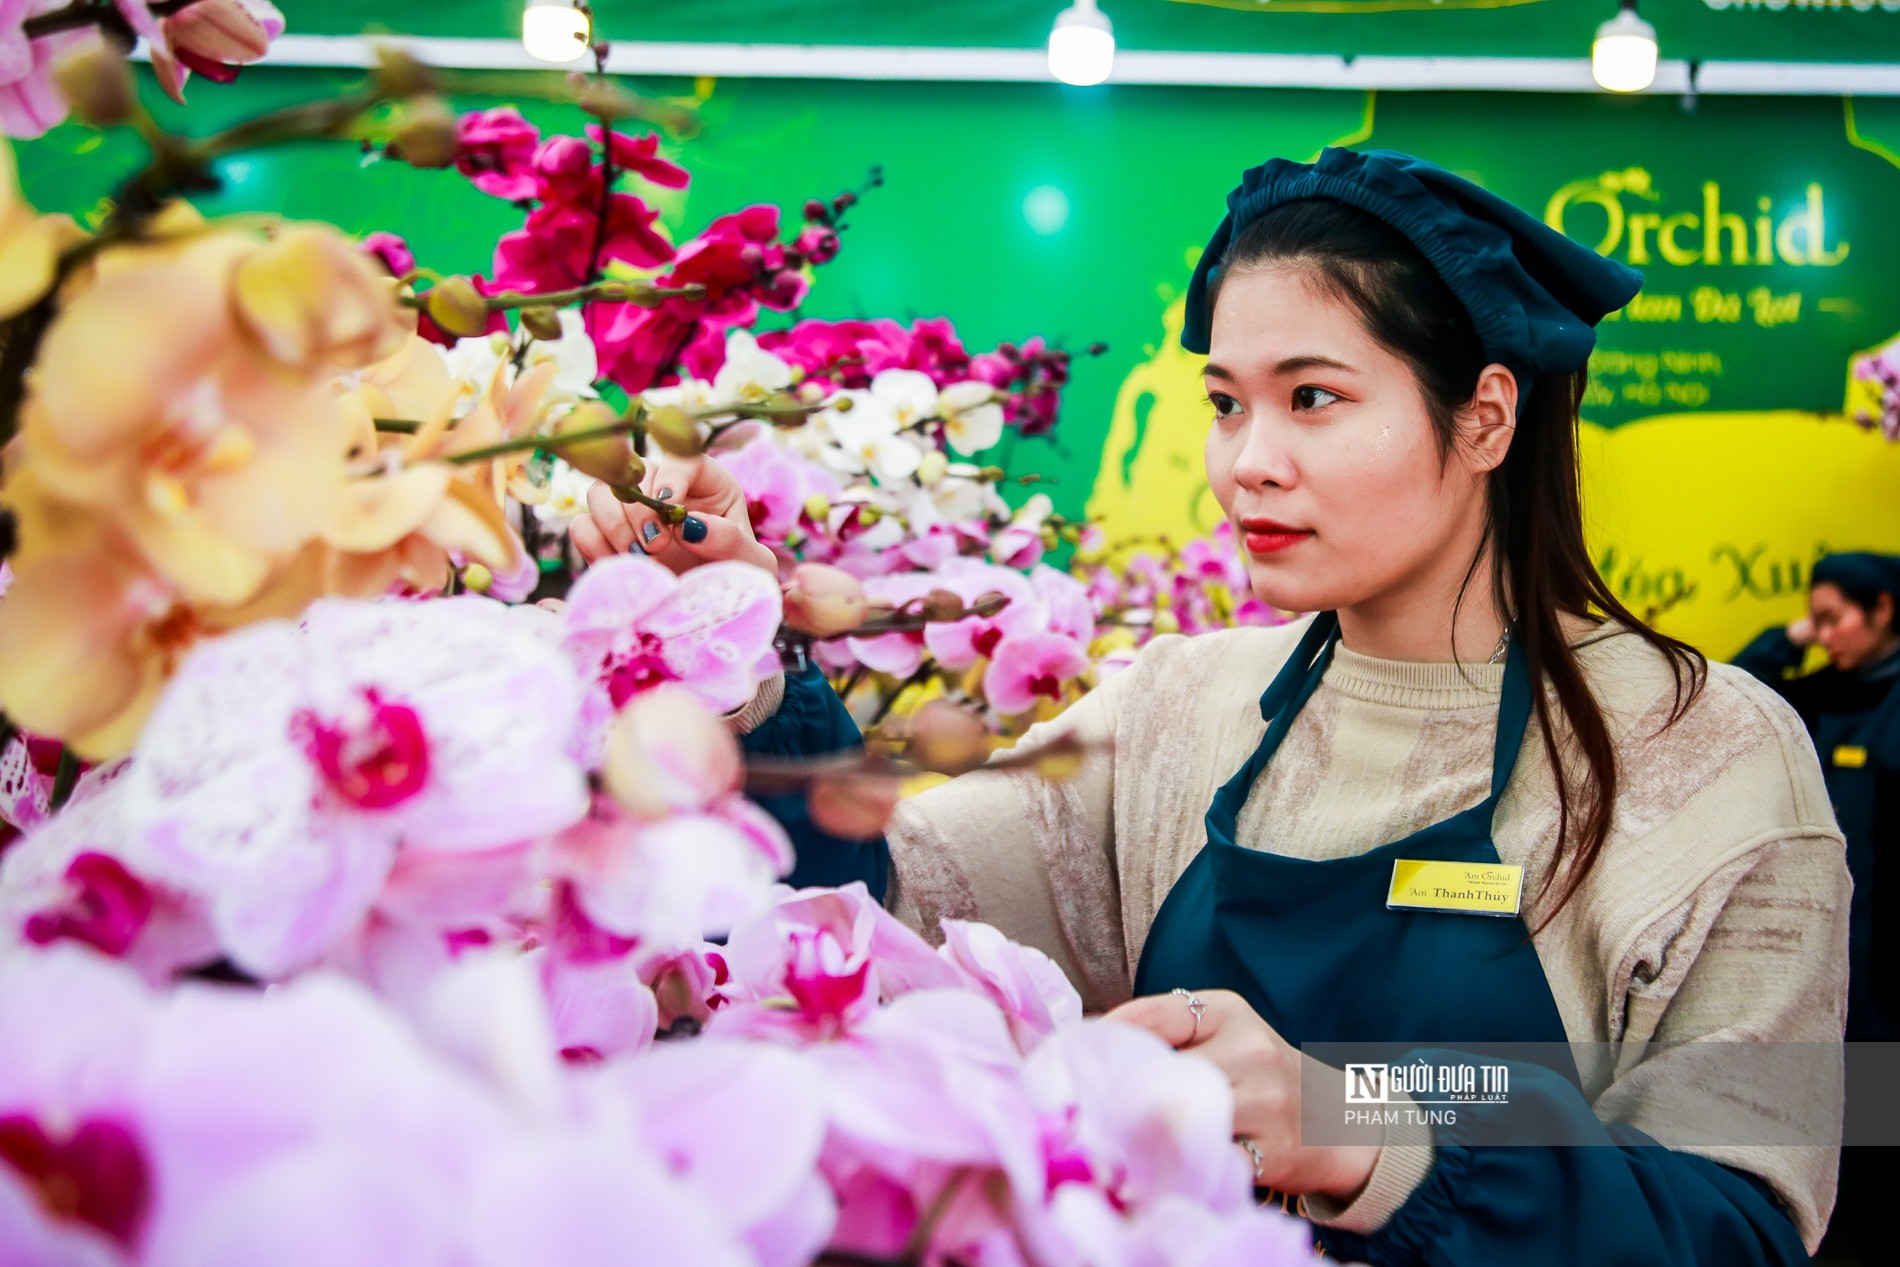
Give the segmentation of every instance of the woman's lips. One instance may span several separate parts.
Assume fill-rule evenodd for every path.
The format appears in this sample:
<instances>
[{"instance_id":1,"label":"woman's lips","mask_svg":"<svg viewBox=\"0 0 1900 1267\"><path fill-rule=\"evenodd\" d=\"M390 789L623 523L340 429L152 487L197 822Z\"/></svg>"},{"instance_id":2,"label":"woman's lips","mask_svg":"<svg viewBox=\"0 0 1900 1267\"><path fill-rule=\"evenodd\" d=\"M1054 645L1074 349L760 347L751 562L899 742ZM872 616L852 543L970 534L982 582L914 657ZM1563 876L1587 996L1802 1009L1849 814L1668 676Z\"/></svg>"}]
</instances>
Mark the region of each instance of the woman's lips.
<instances>
[{"instance_id":1,"label":"woman's lips","mask_svg":"<svg viewBox=\"0 0 1900 1267\"><path fill-rule=\"evenodd\" d=\"M1243 519L1240 524L1244 534L1246 548L1253 554L1272 554L1289 548L1314 535L1311 530L1297 529L1271 520L1257 519Z\"/></svg>"}]
</instances>

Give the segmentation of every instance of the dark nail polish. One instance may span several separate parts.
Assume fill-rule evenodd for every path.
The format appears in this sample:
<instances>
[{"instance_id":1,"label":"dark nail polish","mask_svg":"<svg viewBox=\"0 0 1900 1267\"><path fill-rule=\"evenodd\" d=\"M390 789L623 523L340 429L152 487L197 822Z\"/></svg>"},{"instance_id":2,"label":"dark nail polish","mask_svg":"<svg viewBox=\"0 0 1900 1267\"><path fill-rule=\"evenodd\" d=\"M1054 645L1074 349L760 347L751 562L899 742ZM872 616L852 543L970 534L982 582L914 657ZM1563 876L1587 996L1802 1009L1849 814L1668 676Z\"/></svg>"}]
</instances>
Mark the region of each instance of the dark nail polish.
<instances>
[{"instance_id":1,"label":"dark nail polish","mask_svg":"<svg viewBox=\"0 0 1900 1267\"><path fill-rule=\"evenodd\" d=\"M687 515L683 521L681 531L682 537L686 542L696 544L702 541L706 538L708 530L706 524L695 516Z\"/></svg>"},{"instance_id":2,"label":"dark nail polish","mask_svg":"<svg viewBox=\"0 0 1900 1267\"><path fill-rule=\"evenodd\" d=\"M641 528L641 536L644 541L650 542L660 534L660 528L658 524L653 522L648 522Z\"/></svg>"},{"instance_id":3,"label":"dark nail polish","mask_svg":"<svg viewBox=\"0 0 1900 1267\"><path fill-rule=\"evenodd\" d=\"M656 494L656 500L669 500L673 494L673 490L669 488L661 488Z\"/></svg>"}]
</instances>

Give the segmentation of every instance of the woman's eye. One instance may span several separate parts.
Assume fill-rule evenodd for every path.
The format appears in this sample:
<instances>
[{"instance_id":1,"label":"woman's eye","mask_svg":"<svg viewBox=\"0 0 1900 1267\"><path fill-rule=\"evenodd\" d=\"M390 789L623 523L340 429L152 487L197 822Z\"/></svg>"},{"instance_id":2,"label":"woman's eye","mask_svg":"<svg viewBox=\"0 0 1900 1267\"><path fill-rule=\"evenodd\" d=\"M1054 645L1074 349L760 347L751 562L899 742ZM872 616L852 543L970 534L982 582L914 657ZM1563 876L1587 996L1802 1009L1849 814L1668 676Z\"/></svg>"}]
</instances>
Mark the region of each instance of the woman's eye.
<instances>
[{"instance_id":1,"label":"woman's eye","mask_svg":"<svg viewBox=\"0 0 1900 1267\"><path fill-rule=\"evenodd\" d=\"M1293 394L1293 403L1296 410L1303 411L1319 409L1342 398L1335 394L1317 386L1303 386L1296 389Z\"/></svg>"},{"instance_id":2,"label":"woman's eye","mask_svg":"<svg viewBox=\"0 0 1900 1267\"><path fill-rule=\"evenodd\" d=\"M1236 399L1223 393L1215 392L1208 395L1208 402L1218 418L1224 418L1232 416L1240 411L1240 404Z\"/></svg>"}]
</instances>

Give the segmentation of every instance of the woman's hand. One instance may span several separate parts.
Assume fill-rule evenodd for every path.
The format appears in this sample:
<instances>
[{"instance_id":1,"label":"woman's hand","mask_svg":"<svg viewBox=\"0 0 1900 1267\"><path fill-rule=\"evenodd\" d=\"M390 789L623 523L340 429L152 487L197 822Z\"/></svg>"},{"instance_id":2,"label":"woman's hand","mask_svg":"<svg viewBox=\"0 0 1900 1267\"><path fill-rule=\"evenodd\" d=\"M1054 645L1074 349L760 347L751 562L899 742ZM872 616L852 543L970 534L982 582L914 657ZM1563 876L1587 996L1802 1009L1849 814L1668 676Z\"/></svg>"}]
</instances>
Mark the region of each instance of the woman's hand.
<instances>
[{"instance_id":1,"label":"woman's hand","mask_svg":"<svg viewBox=\"0 0 1900 1267\"><path fill-rule=\"evenodd\" d=\"M569 533L579 554L588 563L636 548L680 574L707 562L730 560L752 563L778 575L777 557L753 535L745 493L735 478L709 456L689 458L662 457L650 464L639 488L651 498L685 508L688 517L676 524L665 522L650 506L620 502L605 483L595 482L588 494L589 513L574 520Z\"/></svg>"},{"instance_id":2,"label":"woman's hand","mask_svg":"<svg viewBox=\"0 0 1900 1267\"><path fill-rule=\"evenodd\" d=\"M1249 1141L1259 1150L1256 1184L1290 1194L1318 1193L1348 1202L1364 1187L1381 1152L1378 1143L1301 1146L1301 1077L1315 1088L1343 1079L1343 1072L1300 1053L1277 1034L1241 997L1229 991L1207 990L1194 995L1205 1005L1197 1024L1188 1000L1168 994L1138 998L1110 1012L1108 1017L1150 1030L1174 1047L1210 1059L1228 1078L1235 1094L1235 1137Z\"/></svg>"}]
</instances>

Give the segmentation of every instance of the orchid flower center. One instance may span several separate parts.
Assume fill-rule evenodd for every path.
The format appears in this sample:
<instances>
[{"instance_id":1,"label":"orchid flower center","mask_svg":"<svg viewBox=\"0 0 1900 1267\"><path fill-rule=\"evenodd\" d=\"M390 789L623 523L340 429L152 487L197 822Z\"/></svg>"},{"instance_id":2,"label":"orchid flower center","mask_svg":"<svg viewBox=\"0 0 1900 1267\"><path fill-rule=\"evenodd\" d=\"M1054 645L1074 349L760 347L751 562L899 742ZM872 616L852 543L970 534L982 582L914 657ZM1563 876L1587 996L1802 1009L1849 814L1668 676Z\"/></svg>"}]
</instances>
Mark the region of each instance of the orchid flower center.
<instances>
[{"instance_id":1,"label":"orchid flower center","mask_svg":"<svg viewBox=\"0 0 1900 1267\"><path fill-rule=\"evenodd\" d=\"M613 658L608 667L606 681L612 703L617 709L634 696L661 683L678 679L664 658L662 638L644 631L636 633L632 646Z\"/></svg>"},{"instance_id":2,"label":"orchid flower center","mask_svg":"<svg viewBox=\"0 0 1900 1267\"><path fill-rule=\"evenodd\" d=\"M849 1010L864 997L870 965L869 957L852 957L829 930L821 929L798 929L790 932L789 937L792 953L785 980L787 991L805 1019L812 1022L841 1022Z\"/></svg>"},{"instance_id":3,"label":"orchid flower center","mask_svg":"<svg viewBox=\"0 0 1900 1267\"><path fill-rule=\"evenodd\" d=\"M26 922L24 931L29 941L42 946L63 938L83 942L115 958L124 955L146 925L153 907L153 896L143 883L109 855L89 851L74 858L65 875L69 895L59 906L33 914Z\"/></svg>"},{"instance_id":4,"label":"orchid flower center","mask_svg":"<svg viewBox=\"0 0 1900 1267\"><path fill-rule=\"evenodd\" d=\"M981 627L972 640L973 647L979 655L985 658L992 658L997 644L1002 640L1003 632L998 626L992 624Z\"/></svg>"},{"instance_id":5,"label":"orchid flower center","mask_svg":"<svg viewBox=\"0 0 1900 1267\"><path fill-rule=\"evenodd\" d=\"M151 1186L148 1163L136 1138L125 1126L107 1119L85 1118L65 1140L54 1140L35 1119L19 1115L0 1116L0 1167L10 1167L24 1180L25 1186L52 1220L89 1224L128 1250L133 1249L150 1204Z\"/></svg>"},{"instance_id":6,"label":"orchid flower center","mask_svg":"<svg viewBox=\"0 0 1900 1267\"><path fill-rule=\"evenodd\" d=\"M388 701L372 687L361 691L368 711L346 723L328 721L307 710L293 718L293 732L300 736L306 752L328 786L345 801L363 810L384 810L402 803L420 791L427 781L430 768L430 746L420 718L412 707Z\"/></svg>"},{"instance_id":7,"label":"orchid flower center","mask_svg":"<svg viewBox=\"0 0 1900 1267\"><path fill-rule=\"evenodd\" d=\"M1061 687L1059 679L1055 675L1046 672L1035 676L1030 680L1029 687L1032 694L1046 696L1053 700L1061 700Z\"/></svg>"}]
</instances>

